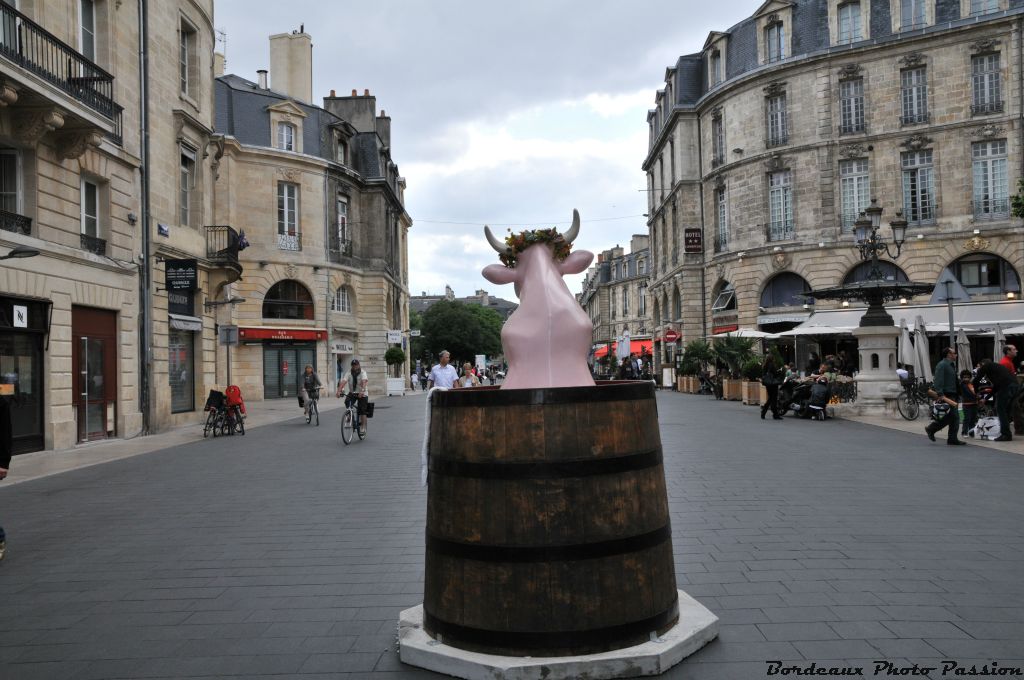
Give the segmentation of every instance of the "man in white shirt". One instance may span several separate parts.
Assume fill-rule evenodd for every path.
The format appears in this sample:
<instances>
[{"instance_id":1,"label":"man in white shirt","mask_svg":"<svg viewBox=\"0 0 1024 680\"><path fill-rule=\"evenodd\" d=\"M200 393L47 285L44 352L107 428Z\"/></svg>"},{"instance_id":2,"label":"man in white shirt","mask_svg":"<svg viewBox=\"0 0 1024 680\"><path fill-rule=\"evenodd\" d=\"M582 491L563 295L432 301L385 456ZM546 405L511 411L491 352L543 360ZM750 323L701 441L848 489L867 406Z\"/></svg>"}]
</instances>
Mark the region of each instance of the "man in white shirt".
<instances>
[{"instance_id":1,"label":"man in white shirt","mask_svg":"<svg viewBox=\"0 0 1024 680\"><path fill-rule=\"evenodd\" d=\"M428 389L432 387L452 388L458 379L458 374L455 368L449 364L450 358L450 353L446 350L441 352L439 360L440 363L432 367L428 381Z\"/></svg>"}]
</instances>

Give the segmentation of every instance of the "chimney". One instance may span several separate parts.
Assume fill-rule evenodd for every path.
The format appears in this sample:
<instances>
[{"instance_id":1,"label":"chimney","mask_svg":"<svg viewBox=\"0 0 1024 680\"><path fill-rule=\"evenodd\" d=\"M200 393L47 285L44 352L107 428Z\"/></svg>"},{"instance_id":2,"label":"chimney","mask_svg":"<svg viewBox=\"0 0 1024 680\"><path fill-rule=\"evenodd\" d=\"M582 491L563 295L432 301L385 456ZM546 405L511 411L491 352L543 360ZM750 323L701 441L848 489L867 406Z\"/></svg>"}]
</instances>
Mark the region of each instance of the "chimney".
<instances>
[{"instance_id":1,"label":"chimney","mask_svg":"<svg viewBox=\"0 0 1024 680\"><path fill-rule=\"evenodd\" d=\"M330 97L334 98L335 96L336 98L336 91L333 89L331 89L330 92Z\"/></svg>"},{"instance_id":2,"label":"chimney","mask_svg":"<svg viewBox=\"0 0 1024 680\"><path fill-rule=\"evenodd\" d=\"M225 56L221 53L215 51L213 64L214 72L214 78L219 77L224 75L225 71L225 62L226 64Z\"/></svg>"},{"instance_id":3,"label":"chimney","mask_svg":"<svg viewBox=\"0 0 1024 680\"><path fill-rule=\"evenodd\" d=\"M390 147L391 143L390 137L391 131L391 118L387 116L385 112L381 110L380 114L376 119L376 131L384 146Z\"/></svg>"},{"instance_id":4,"label":"chimney","mask_svg":"<svg viewBox=\"0 0 1024 680\"><path fill-rule=\"evenodd\" d=\"M273 87L275 91L305 103L312 103L312 47L311 36L303 32L294 32L289 34L278 34L270 36L270 56Z\"/></svg>"},{"instance_id":5,"label":"chimney","mask_svg":"<svg viewBox=\"0 0 1024 680\"><path fill-rule=\"evenodd\" d=\"M258 81L258 87L263 90L267 89L267 77L268 71L265 69L261 69L257 71Z\"/></svg>"}]
</instances>

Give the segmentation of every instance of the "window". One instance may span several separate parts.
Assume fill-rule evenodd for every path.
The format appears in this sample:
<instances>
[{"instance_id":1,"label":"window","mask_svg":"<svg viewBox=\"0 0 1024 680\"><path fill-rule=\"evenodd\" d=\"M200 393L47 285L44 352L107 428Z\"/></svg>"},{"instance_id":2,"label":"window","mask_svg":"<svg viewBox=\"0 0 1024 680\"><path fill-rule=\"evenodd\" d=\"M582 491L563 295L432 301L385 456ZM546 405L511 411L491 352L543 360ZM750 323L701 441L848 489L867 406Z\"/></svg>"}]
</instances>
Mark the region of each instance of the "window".
<instances>
[{"instance_id":1,"label":"window","mask_svg":"<svg viewBox=\"0 0 1024 680\"><path fill-rule=\"evenodd\" d=\"M80 38L81 54L86 58L94 62L96 61L96 34L95 5L94 0L80 0Z\"/></svg>"},{"instance_id":2,"label":"window","mask_svg":"<svg viewBox=\"0 0 1024 680\"><path fill-rule=\"evenodd\" d=\"M168 332L168 374L171 396L171 413L187 412L195 410L194 399L194 355L195 333L191 331L180 330L171 328Z\"/></svg>"},{"instance_id":3,"label":"window","mask_svg":"<svg viewBox=\"0 0 1024 680\"><path fill-rule=\"evenodd\" d=\"M840 95L840 134L848 134L865 131L865 120L863 86L863 79L858 78L841 82L839 87Z\"/></svg>"},{"instance_id":4,"label":"window","mask_svg":"<svg viewBox=\"0 0 1024 680\"><path fill-rule=\"evenodd\" d=\"M970 0L970 13L972 16L990 13L999 10L998 0Z\"/></svg>"},{"instance_id":5,"label":"window","mask_svg":"<svg viewBox=\"0 0 1024 680\"><path fill-rule=\"evenodd\" d=\"M731 283L726 282L721 285L720 291L716 297L712 305L712 312L714 313L732 310L737 308L734 289Z\"/></svg>"},{"instance_id":6,"label":"window","mask_svg":"<svg viewBox=\"0 0 1024 680\"><path fill-rule=\"evenodd\" d=\"M190 226L195 186L196 164L196 151L186 146L180 146L180 207L179 223L183 226Z\"/></svg>"},{"instance_id":7,"label":"window","mask_svg":"<svg viewBox=\"0 0 1024 680\"><path fill-rule=\"evenodd\" d=\"M716 50L711 54L710 65L710 71L711 75L710 80L712 86L716 85L722 82L722 63L720 51Z\"/></svg>"},{"instance_id":8,"label":"window","mask_svg":"<svg viewBox=\"0 0 1024 680\"><path fill-rule=\"evenodd\" d=\"M786 94L782 93L767 98L766 102L767 108L767 135L766 146L771 147L787 144L788 139L788 133L786 103Z\"/></svg>"},{"instance_id":9,"label":"window","mask_svg":"<svg viewBox=\"0 0 1024 680\"><path fill-rule=\"evenodd\" d=\"M1008 179L1007 170L1007 140L994 140L972 144L973 172L973 214L976 219L1008 218L1009 214Z\"/></svg>"},{"instance_id":10,"label":"window","mask_svg":"<svg viewBox=\"0 0 1024 680\"><path fill-rule=\"evenodd\" d=\"M791 171L781 171L769 173L769 202L770 222L768 232L768 239L772 241L790 239L794 236L791 176Z\"/></svg>"},{"instance_id":11,"label":"window","mask_svg":"<svg viewBox=\"0 0 1024 680\"><path fill-rule=\"evenodd\" d=\"M931 150L902 153L904 217L911 223L920 223L935 220L935 207L933 165L933 159Z\"/></svg>"},{"instance_id":12,"label":"window","mask_svg":"<svg viewBox=\"0 0 1024 680\"><path fill-rule=\"evenodd\" d=\"M807 281L797 274L790 272L783 272L773 277L767 284L762 292L760 300L760 306L765 308L801 305L805 303L805 295L810 292L811 288Z\"/></svg>"},{"instance_id":13,"label":"window","mask_svg":"<svg viewBox=\"0 0 1024 680\"><path fill-rule=\"evenodd\" d=\"M336 156L336 161L341 164L347 164L347 155L348 151L346 141L340 136L337 137Z\"/></svg>"},{"instance_id":14,"label":"window","mask_svg":"<svg viewBox=\"0 0 1024 680\"><path fill-rule=\"evenodd\" d=\"M770 25L765 29L766 49L766 61L771 63L785 58L785 39L784 26L781 22L777 22Z\"/></svg>"},{"instance_id":15,"label":"window","mask_svg":"<svg viewBox=\"0 0 1024 680\"><path fill-rule=\"evenodd\" d=\"M295 126L289 123L279 122L277 125L277 148L282 150L295 151Z\"/></svg>"},{"instance_id":16,"label":"window","mask_svg":"<svg viewBox=\"0 0 1024 680\"><path fill-rule=\"evenodd\" d=\"M338 194L336 201L337 222L336 227L337 249L346 255L351 255L351 241L347 223L348 215L348 201L346 196L342 194Z\"/></svg>"},{"instance_id":17,"label":"window","mask_svg":"<svg viewBox=\"0 0 1024 680\"><path fill-rule=\"evenodd\" d=\"M644 316L646 313L646 285L640 284L638 287L638 316Z\"/></svg>"},{"instance_id":18,"label":"window","mask_svg":"<svg viewBox=\"0 0 1024 680\"><path fill-rule=\"evenodd\" d=\"M625 317L629 315L629 291L627 286L622 289L622 308L623 316Z\"/></svg>"},{"instance_id":19,"label":"window","mask_svg":"<svg viewBox=\"0 0 1024 680\"><path fill-rule=\"evenodd\" d=\"M646 275L646 261L643 259L639 259L637 263L637 271L638 275Z\"/></svg>"},{"instance_id":20,"label":"window","mask_svg":"<svg viewBox=\"0 0 1024 680\"><path fill-rule=\"evenodd\" d=\"M901 30L908 30L912 29L923 28L926 22L925 5L925 0L900 0L901 22Z\"/></svg>"},{"instance_id":21,"label":"window","mask_svg":"<svg viewBox=\"0 0 1024 680\"><path fill-rule=\"evenodd\" d=\"M839 6L838 13L839 43L844 44L862 40L861 21L861 8L859 2L851 2Z\"/></svg>"},{"instance_id":22,"label":"window","mask_svg":"<svg viewBox=\"0 0 1024 680\"><path fill-rule=\"evenodd\" d=\"M715 252L721 252L726 248L729 240L729 232L726 189L725 186L720 186L715 191L716 215L716 223Z\"/></svg>"},{"instance_id":23,"label":"window","mask_svg":"<svg viewBox=\"0 0 1024 680\"><path fill-rule=\"evenodd\" d=\"M266 294L262 308L262 318L300 320L314 320L314 307L312 297L308 289L299 282L291 280L286 280L275 283Z\"/></svg>"},{"instance_id":24,"label":"window","mask_svg":"<svg viewBox=\"0 0 1024 680\"><path fill-rule=\"evenodd\" d=\"M341 286L337 289L332 302L332 311L346 313L351 313L352 311L351 301L348 288L345 286Z\"/></svg>"},{"instance_id":25,"label":"window","mask_svg":"<svg viewBox=\"0 0 1024 680\"><path fill-rule=\"evenodd\" d=\"M81 234L93 238L99 238L99 189L96 184L86 179L82 179L81 184Z\"/></svg>"},{"instance_id":26,"label":"window","mask_svg":"<svg viewBox=\"0 0 1024 680\"><path fill-rule=\"evenodd\" d=\"M610 304L610 315L612 319L615 319L617 315L616 310L616 296L612 290L609 294Z\"/></svg>"},{"instance_id":27,"label":"window","mask_svg":"<svg viewBox=\"0 0 1024 680\"><path fill-rule=\"evenodd\" d=\"M712 163L712 167L717 167L725 162L725 149L724 126L722 116L719 114L712 117L712 148L713 152Z\"/></svg>"},{"instance_id":28,"label":"window","mask_svg":"<svg viewBox=\"0 0 1024 680\"><path fill-rule=\"evenodd\" d=\"M18 163L17 152L13 149L0 149L0 210L10 213L17 213L19 209L18 202L18 172L17 167Z\"/></svg>"},{"instance_id":29,"label":"window","mask_svg":"<svg viewBox=\"0 0 1024 680\"><path fill-rule=\"evenodd\" d=\"M301 250L301 245L297 216L298 186L290 183L279 182L277 189L277 219L279 248L285 250Z\"/></svg>"},{"instance_id":30,"label":"window","mask_svg":"<svg viewBox=\"0 0 1024 680\"><path fill-rule=\"evenodd\" d=\"M859 282L871 280L872 262L863 262L850 270L844 278L843 285ZM891 262L885 261L879 261L879 267L883 280L901 282L908 282L909 280L904 271L896 265Z\"/></svg>"},{"instance_id":31,"label":"window","mask_svg":"<svg viewBox=\"0 0 1024 680\"><path fill-rule=\"evenodd\" d=\"M903 70L901 74L902 124L907 125L928 122L926 68L922 67Z\"/></svg>"},{"instance_id":32,"label":"window","mask_svg":"<svg viewBox=\"0 0 1024 680\"><path fill-rule=\"evenodd\" d=\"M998 113L1003 111L1003 103L1001 95L1000 55L995 53L972 57L972 73L973 95L971 110L972 115Z\"/></svg>"},{"instance_id":33,"label":"window","mask_svg":"<svg viewBox=\"0 0 1024 680\"><path fill-rule=\"evenodd\" d=\"M868 160L864 159L840 161L841 226L841 230L848 233L853 231L855 222L859 217L860 213L870 206L870 184Z\"/></svg>"},{"instance_id":34,"label":"window","mask_svg":"<svg viewBox=\"0 0 1024 680\"><path fill-rule=\"evenodd\" d=\"M196 52L196 29L183 20L179 29L179 85L180 93L187 96L194 97L195 93L195 82L197 73Z\"/></svg>"},{"instance_id":35,"label":"window","mask_svg":"<svg viewBox=\"0 0 1024 680\"><path fill-rule=\"evenodd\" d=\"M1016 272L1010 263L996 255L984 253L965 256L955 261L952 265L953 272L962 285L972 294L999 294L1009 292L1020 293L1020 282Z\"/></svg>"}]
</instances>

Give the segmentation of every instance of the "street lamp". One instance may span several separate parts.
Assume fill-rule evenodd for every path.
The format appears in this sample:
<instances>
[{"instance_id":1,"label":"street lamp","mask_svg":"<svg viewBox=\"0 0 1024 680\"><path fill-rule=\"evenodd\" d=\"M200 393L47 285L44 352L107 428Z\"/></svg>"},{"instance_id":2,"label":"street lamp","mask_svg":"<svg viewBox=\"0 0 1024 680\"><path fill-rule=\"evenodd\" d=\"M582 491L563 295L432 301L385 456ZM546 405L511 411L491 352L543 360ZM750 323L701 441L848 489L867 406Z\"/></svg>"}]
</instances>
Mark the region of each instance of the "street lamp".
<instances>
[{"instance_id":1,"label":"street lamp","mask_svg":"<svg viewBox=\"0 0 1024 680\"><path fill-rule=\"evenodd\" d=\"M892 230L892 244L879 235L879 231L883 209L877 205L877 199L872 199L871 204L854 224L856 244L862 260L871 262L871 268L869 272L869 280L883 280L884 276L879 264L879 253L885 253L891 260L899 257L906 235L907 221L903 219L902 212L897 211L896 218L889 223ZM895 253L891 250L890 245L895 245Z\"/></svg>"},{"instance_id":2,"label":"street lamp","mask_svg":"<svg viewBox=\"0 0 1024 680\"><path fill-rule=\"evenodd\" d=\"M38 250L24 246L19 245L14 248L6 255L0 256L0 260L15 259L27 258L36 256L40 254Z\"/></svg>"}]
</instances>

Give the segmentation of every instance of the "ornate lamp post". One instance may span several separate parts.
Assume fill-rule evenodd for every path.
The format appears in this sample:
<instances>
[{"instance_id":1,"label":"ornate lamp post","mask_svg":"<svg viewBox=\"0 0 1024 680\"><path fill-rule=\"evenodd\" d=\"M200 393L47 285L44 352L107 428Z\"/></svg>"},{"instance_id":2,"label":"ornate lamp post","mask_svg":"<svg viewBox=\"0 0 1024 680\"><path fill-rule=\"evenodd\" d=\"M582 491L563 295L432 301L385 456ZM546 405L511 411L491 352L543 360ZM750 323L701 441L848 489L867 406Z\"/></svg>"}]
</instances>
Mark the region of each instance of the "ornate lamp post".
<instances>
[{"instance_id":1,"label":"ornate lamp post","mask_svg":"<svg viewBox=\"0 0 1024 680\"><path fill-rule=\"evenodd\" d=\"M892 234L890 242L879 233L883 210L873 198L870 206L855 223L855 245L863 262L871 262L867 279L832 288L811 291L809 297L844 301L844 305L853 300L861 300L867 303L867 309L853 333L858 340L859 368L857 405L862 411L879 412L884 409L885 399L899 392L895 374L898 331L891 315L885 309L885 302L899 300L932 291L934 286L930 284L886 280L878 258L883 253L891 259L898 259L905 241L907 223L899 211L890 223Z\"/></svg>"}]
</instances>

